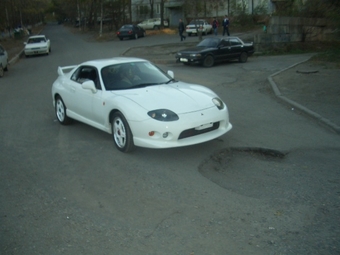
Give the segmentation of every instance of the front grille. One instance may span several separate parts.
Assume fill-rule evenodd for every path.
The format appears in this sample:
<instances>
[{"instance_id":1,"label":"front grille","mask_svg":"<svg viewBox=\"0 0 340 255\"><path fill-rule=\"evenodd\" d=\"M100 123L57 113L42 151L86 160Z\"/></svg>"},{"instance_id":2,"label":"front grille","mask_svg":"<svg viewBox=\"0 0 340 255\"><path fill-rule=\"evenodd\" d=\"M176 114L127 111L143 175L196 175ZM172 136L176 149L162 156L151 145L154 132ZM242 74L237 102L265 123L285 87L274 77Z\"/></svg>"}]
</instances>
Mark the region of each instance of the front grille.
<instances>
[{"instance_id":1,"label":"front grille","mask_svg":"<svg viewBox=\"0 0 340 255\"><path fill-rule=\"evenodd\" d=\"M220 124L219 122L215 122L212 127L201 130L196 130L195 128L189 129L182 131L178 139L182 139L198 135L213 131L214 130L218 129Z\"/></svg>"}]
</instances>

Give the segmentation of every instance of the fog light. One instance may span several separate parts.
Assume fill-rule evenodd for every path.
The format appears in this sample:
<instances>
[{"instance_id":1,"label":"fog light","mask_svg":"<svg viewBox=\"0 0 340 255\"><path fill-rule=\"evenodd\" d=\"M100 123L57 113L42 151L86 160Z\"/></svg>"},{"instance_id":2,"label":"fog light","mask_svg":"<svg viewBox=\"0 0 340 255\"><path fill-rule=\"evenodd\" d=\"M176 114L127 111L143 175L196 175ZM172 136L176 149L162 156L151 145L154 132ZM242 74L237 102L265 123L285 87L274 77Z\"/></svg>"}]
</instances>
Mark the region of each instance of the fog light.
<instances>
[{"instance_id":1,"label":"fog light","mask_svg":"<svg viewBox=\"0 0 340 255\"><path fill-rule=\"evenodd\" d=\"M169 134L170 133L167 132L163 133L163 138L167 138Z\"/></svg>"},{"instance_id":2,"label":"fog light","mask_svg":"<svg viewBox=\"0 0 340 255\"><path fill-rule=\"evenodd\" d=\"M150 131L149 134L149 136L154 136L155 132L154 131Z\"/></svg>"}]
</instances>

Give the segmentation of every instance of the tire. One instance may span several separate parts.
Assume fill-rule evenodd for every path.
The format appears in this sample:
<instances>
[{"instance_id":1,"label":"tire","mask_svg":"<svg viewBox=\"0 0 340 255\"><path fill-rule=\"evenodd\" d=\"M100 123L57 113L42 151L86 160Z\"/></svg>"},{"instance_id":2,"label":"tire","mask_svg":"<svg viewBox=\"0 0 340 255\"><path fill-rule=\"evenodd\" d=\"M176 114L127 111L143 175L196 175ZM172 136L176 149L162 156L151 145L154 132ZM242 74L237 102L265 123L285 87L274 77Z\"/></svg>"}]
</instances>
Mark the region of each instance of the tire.
<instances>
[{"instance_id":1,"label":"tire","mask_svg":"<svg viewBox=\"0 0 340 255\"><path fill-rule=\"evenodd\" d=\"M248 55L247 52L242 52L240 56L239 57L239 62L243 63L247 62Z\"/></svg>"},{"instance_id":2,"label":"tire","mask_svg":"<svg viewBox=\"0 0 340 255\"><path fill-rule=\"evenodd\" d=\"M7 64L5 68L4 67L4 71L8 71L8 67L9 63L7 61Z\"/></svg>"},{"instance_id":3,"label":"tire","mask_svg":"<svg viewBox=\"0 0 340 255\"><path fill-rule=\"evenodd\" d=\"M188 36L191 37L191 33L188 33Z\"/></svg>"},{"instance_id":4,"label":"tire","mask_svg":"<svg viewBox=\"0 0 340 255\"><path fill-rule=\"evenodd\" d=\"M122 42L123 38L123 37L119 37L119 38Z\"/></svg>"},{"instance_id":5,"label":"tire","mask_svg":"<svg viewBox=\"0 0 340 255\"><path fill-rule=\"evenodd\" d=\"M137 32L134 36L134 39L138 39L138 35Z\"/></svg>"},{"instance_id":6,"label":"tire","mask_svg":"<svg viewBox=\"0 0 340 255\"><path fill-rule=\"evenodd\" d=\"M51 53L51 48L49 48L49 52Z\"/></svg>"},{"instance_id":7,"label":"tire","mask_svg":"<svg viewBox=\"0 0 340 255\"><path fill-rule=\"evenodd\" d=\"M214 64L214 57L212 55L208 55L204 58L203 62L203 66L206 67L212 67Z\"/></svg>"},{"instance_id":8,"label":"tire","mask_svg":"<svg viewBox=\"0 0 340 255\"><path fill-rule=\"evenodd\" d=\"M160 27L155 25L153 28L155 30L159 30L160 28Z\"/></svg>"},{"instance_id":9,"label":"tire","mask_svg":"<svg viewBox=\"0 0 340 255\"><path fill-rule=\"evenodd\" d=\"M0 66L0 78L4 76L4 70L1 64Z\"/></svg>"},{"instance_id":10,"label":"tire","mask_svg":"<svg viewBox=\"0 0 340 255\"><path fill-rule=\"evenodd\" d=\"M118 150L122 152L130 152L134 150L135 146L133 142L133 136L129 126L125 118L121 112L115 112L113 115L111 126L112 128L112 132L114 143Z\"/></svg>"},{"instance_id":11,"label":"tire","mask_svg":"<svg viewBox=\"0 0 340 255\"><path fill-rule=\"evenodd\" d=\"M58 122L63 125L67 125L71 123L71 120L67 115L66 111L67 109L62 99L58 96L55 101L55 112Z\"/></svg>"}]
</instances>

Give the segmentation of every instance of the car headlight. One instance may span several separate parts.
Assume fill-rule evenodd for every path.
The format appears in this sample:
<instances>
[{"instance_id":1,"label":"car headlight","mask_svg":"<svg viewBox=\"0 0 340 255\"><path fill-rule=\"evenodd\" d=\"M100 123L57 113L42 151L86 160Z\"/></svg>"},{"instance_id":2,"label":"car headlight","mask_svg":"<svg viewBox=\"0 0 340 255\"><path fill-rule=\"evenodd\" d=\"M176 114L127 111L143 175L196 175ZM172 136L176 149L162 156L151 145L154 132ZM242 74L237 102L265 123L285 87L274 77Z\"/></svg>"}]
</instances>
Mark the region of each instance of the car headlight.
<instances>
[{"instance_id":1,"label":"car headlight","mask_svg":"<svg viewBox=\"0 0 340 255\"><path fill-rule=\"evenodd\" d=\"M195 53L191 54L190 53L190 57L195 57L200 58L201 56L201 54Z\"/></svg>"},{"instance_id":2,"label":"car headlight","mask_svg":"<svg viewBox=\"0 0 340 255\"><path fill-rule=\"evenodd\" d=\"M149 111L148 114L151 118L155 119L155 120L168 122L169 121L175 121L179 119L178 115L175 113L169 110L165 109L156 109L158 110Z\"/></svg>"},{"instance_id":3,"label":"car headlight","mask_svg":"<svg viewBox=\"0 0 340 255\"><path fill-rule=\"evenodd\" d=\"M224 104L222 100L218 98L213 98L212 100L213 102L219 110L222 110L224 108Z\"/></svg>"}]
</instances>

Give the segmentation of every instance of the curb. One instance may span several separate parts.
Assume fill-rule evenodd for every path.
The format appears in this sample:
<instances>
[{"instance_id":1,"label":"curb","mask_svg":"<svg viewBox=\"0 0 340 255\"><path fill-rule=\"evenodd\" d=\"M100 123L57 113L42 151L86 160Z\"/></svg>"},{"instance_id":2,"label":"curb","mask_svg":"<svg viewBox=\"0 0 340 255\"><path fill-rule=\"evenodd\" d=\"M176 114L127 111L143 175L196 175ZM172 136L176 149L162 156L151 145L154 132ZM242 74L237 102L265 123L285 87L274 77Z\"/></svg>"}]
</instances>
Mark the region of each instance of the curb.
<instances>
[{"instance_id":1,"label":"curb","mask_svg":"<svg viewBox=\"0 0 340 255\"><path fill-rule=\"evenodd\" d=\"M20 58L21 58L24 53L24 49L22 49L22 51L11 59L9 62L10 65L15 64L19 59Z\"/></svg>"},{"instance_id":2,"label":"curb","mask_svg":"<svg viewBox=\"0 0 340 255\"><path fill-rule=\"evenodd\" d=\"M299 62L269 76L267 78L276 97L281 100L297 109L298 109L313 118L319 121L323 124L330 128L338 134L340 134L340 128L339 126L328 119L323 117L319 114L315 112L292 100L282 95L278 87L275 82L274 83L273 77L285 71L298 65L308 61L310 58L306 59L306 60Z\"/></svg>"}]
</instances>

